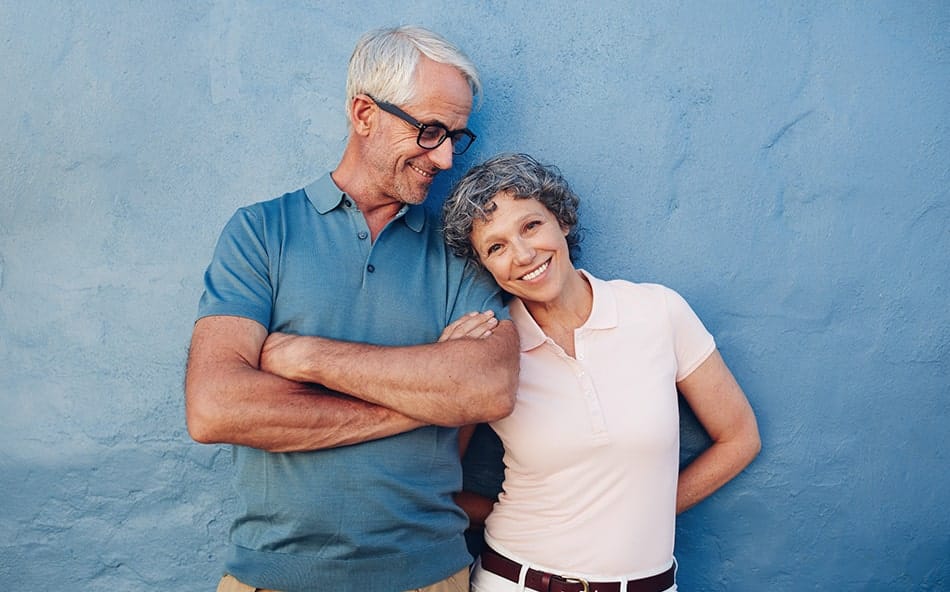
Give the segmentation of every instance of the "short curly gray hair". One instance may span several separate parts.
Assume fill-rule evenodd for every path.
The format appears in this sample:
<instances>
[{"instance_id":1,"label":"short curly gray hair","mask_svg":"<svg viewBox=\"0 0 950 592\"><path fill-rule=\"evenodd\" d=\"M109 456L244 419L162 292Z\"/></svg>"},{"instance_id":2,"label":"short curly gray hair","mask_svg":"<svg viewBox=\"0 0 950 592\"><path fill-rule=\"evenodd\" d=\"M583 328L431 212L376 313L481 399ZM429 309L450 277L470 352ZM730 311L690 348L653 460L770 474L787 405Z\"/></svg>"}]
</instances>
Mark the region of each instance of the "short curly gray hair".
<instances>
[{"instance_id":1,"label":"short curly gray hair","mask_svg":"<svg viewBox=\"0 0 950 592\"><path fill-rule=\"evenodd\" d=\"M561 227L568 229L567 242L572 260L579 250L580 236L578 225L578 213L579 199L556 166L542 164L528 154L514 153L504 153L495 156L471 168L455 185L443 205L442 214L444 240L456 255L481 263L470 238L476 220L487 220L496 207L491 200L500 193L507 193L518 199L535 199L543 204L555 217Z\"/></svg>"}]
</instances>

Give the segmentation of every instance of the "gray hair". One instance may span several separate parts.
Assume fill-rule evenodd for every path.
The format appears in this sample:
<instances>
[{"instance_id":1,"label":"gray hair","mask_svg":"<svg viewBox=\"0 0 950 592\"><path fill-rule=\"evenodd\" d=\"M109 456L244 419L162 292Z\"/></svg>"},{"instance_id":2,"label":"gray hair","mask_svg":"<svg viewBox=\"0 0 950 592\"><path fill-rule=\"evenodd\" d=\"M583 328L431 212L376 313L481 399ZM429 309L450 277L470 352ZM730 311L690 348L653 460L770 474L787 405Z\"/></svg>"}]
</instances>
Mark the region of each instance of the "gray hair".
<instances>
[{"instance_id":1,"label":"gray hair","mask_svg":"<svg viewBox=\"0 0 950 592\"><path fill-rule=\"evenodd\" d=\"M346 112L348 120L351 113L352 99L359 94L367 94L379 100L399 105L410 103L416 94L414 74L419 58L423 55L434 61L452 66L459 70L471 86L473 98L480 97L482 87L476 66L460 49L439 35L424 28L413 26L403 26L395 28L376 29L365 33L358 41L349 62L346 90Z\"/></svg>"},{"instance_id":2,"label":"gray hair","mask_svg":"<svg viewBox=\"0 0 950 592\"><path fill-rule=\"evenodd\" d=\"M555 217L561 227L569 230L566 239L572 259L577 255L580 241L577 212L580 201L556 166L542 164L527 154L504 153L495 156L482 163L471 168L455 185L443 205L442 214L444 240L456 255L481 263L470 237L476 220L486 221L497 207L492 201L497 194L506 193L517 199L535 199L544 205Z\"/></svg>"}]
</instances>

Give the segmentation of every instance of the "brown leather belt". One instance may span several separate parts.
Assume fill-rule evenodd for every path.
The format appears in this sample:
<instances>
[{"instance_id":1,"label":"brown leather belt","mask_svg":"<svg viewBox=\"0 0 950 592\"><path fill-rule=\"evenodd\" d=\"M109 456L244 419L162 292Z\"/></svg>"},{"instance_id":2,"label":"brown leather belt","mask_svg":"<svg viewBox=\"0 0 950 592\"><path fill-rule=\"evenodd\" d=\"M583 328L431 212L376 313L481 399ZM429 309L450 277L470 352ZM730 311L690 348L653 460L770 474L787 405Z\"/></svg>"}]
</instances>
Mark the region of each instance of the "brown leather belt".
<instances>
[{"instance_id":1,"label":"brown leather belt","mask_svg":"<svg viewBox=\"0 0 950 592\"><path fill-rule=\"evenodd\" d=\"M673 586L675 582L675 564L666 571L660 574L640 579L627 581L625 588L623 582L618 581L608 582L593 582L573 577L557 575L528 568L525 579L525 587L540 592L661 592ZM481 565L485 570L515 583L519 581L522 565L502 555L487 546L481 551Z\"/></svg>"}]
</instances>

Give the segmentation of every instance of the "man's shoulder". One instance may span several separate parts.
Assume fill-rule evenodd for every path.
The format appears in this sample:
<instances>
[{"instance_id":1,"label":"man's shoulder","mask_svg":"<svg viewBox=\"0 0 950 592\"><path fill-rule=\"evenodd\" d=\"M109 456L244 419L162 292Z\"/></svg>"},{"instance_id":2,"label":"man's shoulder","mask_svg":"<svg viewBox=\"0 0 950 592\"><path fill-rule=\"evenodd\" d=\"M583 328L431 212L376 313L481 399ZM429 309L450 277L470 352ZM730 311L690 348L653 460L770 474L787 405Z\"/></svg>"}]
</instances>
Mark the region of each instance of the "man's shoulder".
<instances>
[{"instance_id":1,"label":"man's shoulder","mask_svg":"<svg viewBox=\"0 0 950 592\"><path fill-rule=\"evenodd\" d=\"M278 210L285 205L317 200L328 194L335 194L339 192L335 187L328 172L311 181L295 189L273 197L247 203L238 209L263 211Z\"/></svg>"},{"instance_id":2,"label":"man's shoulder","mask_svg":"<svg viewBox=\"0 0 950 592\"><path fill-rule=\"evenodd\" d=\"M300 207L308 202L307 194L304 187L285 193L283 195L260 201L254 202L238 207L235 215L242 216L250 216L266 220L276 217L283 217L289 210L292 214L293 209Z\"/></svg>"},{"instance_id":3,"label":"man's shoulder","mask_svg":"<svg viewBox=\"0 0 950 592\"><path fill-rule=\"evenodd\" d=\"M283 194L276 197L251 204L246 207L256 208L264 210L273 210L282 208L290 204L306 201L308 197L305 186Z\"/></svg>"}]
</instances>

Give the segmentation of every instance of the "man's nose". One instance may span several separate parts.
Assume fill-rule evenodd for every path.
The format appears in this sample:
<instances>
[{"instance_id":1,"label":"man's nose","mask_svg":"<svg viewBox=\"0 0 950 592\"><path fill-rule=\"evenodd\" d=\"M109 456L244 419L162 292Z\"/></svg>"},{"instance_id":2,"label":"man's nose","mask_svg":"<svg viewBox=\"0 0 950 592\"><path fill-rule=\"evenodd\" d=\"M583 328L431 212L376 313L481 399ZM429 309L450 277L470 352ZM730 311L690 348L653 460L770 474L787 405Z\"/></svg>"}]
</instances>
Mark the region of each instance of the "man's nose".
<instances>
[{"instance_id":1,"label":"man's nose","mask_svg":"<svg viewBox=\"0 0 950 592\"><path fill-rule=\"evenodd\" d=\"M446 138L439 146L429 151L429 157L432 162L442 170L450 170L453 164L453 146L450 138Z\"/></svg>"}]
</instances>

